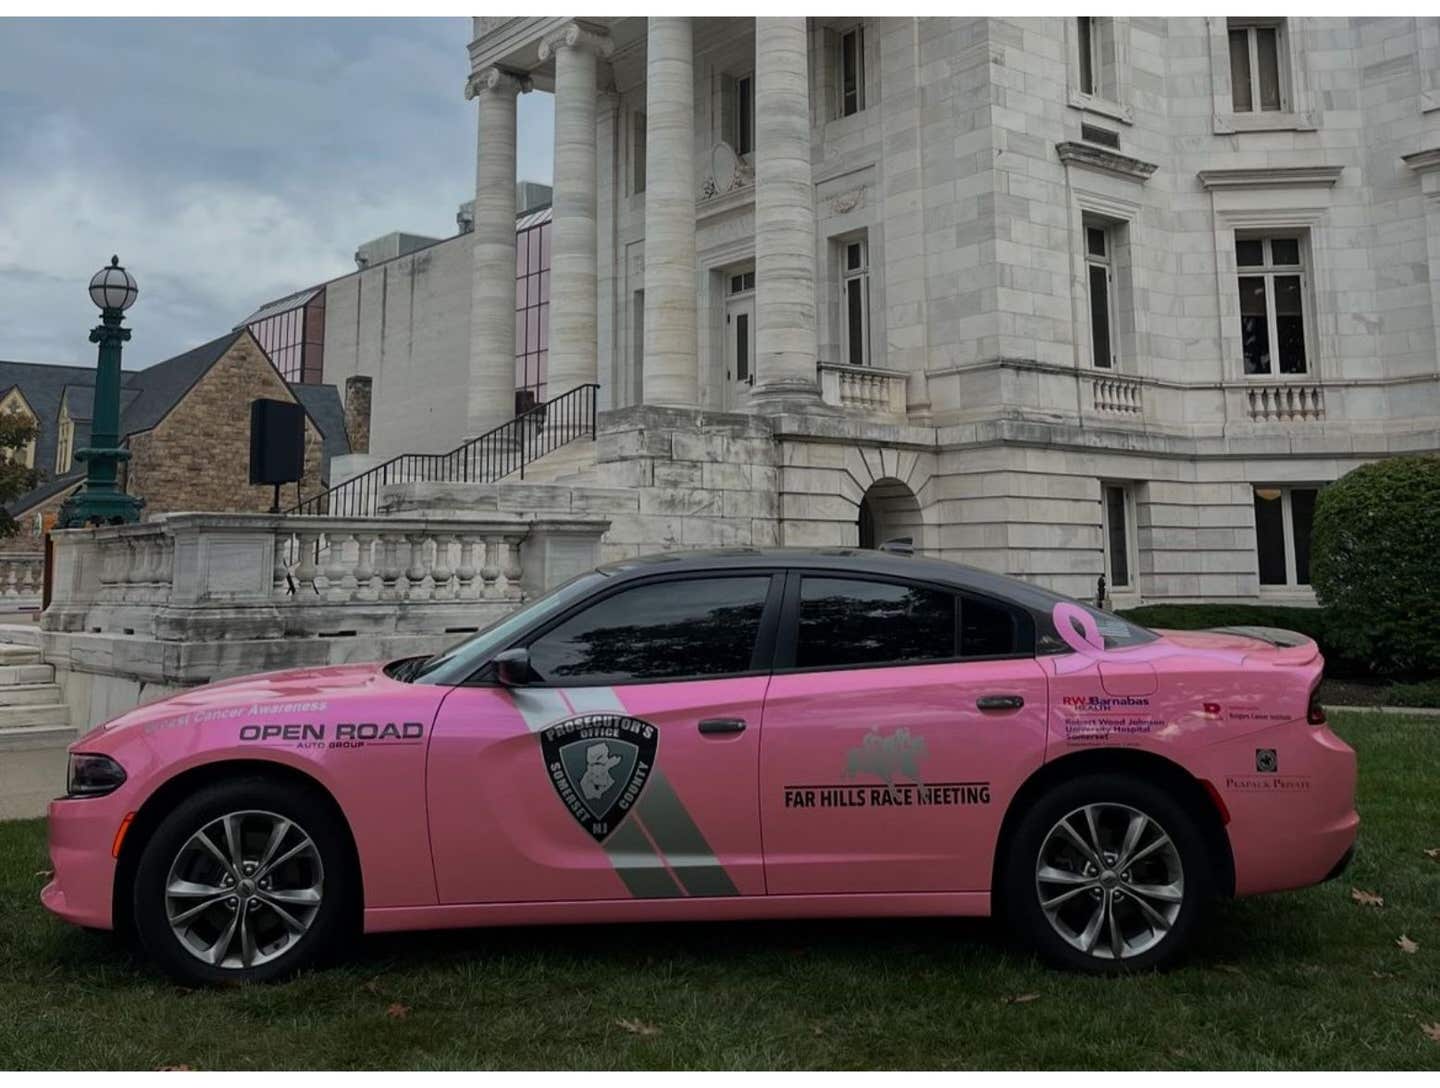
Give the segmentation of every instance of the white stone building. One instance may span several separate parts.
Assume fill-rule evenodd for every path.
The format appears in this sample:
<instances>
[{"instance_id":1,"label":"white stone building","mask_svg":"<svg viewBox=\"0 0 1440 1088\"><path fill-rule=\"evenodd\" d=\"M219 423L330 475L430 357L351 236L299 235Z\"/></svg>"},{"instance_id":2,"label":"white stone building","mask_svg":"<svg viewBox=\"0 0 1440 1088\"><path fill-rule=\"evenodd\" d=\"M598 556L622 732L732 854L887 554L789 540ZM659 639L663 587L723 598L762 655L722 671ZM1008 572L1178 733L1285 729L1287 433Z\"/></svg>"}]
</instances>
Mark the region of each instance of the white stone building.
<instances>
[{"instance_id":1,"label":"white stone building","mask_svg":"<svg viewBox=\"0 0 1440 1088\"><path fill-rule=\"evenodd\" d=\"M439 449L502 423L513 413L515 99L533 87L554 91L556 120L548 395L598 382L600 431L474 500L486 506L599 510L612 517L605 553L726 544L857 544L908 534L920 548L1090 597L1103 571L1116 605L1168 599L1307 599L1309 516L1317 488L1368 458L1440 446L1440 18L598 18L475 18L467 93L478 105L478 163L468 312L469 382L429 390L465 419L461 434L376 435L377 448ZM468 502L417 484L395 500L401 510Z\"/></svg>"}]
</instances>

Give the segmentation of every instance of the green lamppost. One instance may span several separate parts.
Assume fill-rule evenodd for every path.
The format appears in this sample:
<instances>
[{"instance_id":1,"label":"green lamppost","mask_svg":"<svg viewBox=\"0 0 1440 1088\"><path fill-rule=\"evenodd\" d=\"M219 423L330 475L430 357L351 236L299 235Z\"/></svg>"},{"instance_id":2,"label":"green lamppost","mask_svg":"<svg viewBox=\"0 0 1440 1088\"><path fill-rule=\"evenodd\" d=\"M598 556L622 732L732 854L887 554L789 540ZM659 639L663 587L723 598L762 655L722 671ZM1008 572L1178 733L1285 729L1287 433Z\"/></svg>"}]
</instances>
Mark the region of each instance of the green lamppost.
<instances>
[{"instance_id":1,"label":"green lamppost","mask_svg":"<svg viewBox=\"0 0 1440 1088\"><path fill-rule=\"evenodd\" d=\"M80 489L62 505L57 519L60 529L138 522L143 500L125 493L118 484L118 464L130 458L130 452L120 447L120 386L122 343L130 339L130 330L121 327L124 313L134 302L139 292L135 280L112 255L111 263L93 277L88 288L92 300L101 310L101 324L90 331L90 341L98 344L98 359L93 401L90 445L75 452L75 458L87 464L87 476Z\"/></svg>"}]
</instances>

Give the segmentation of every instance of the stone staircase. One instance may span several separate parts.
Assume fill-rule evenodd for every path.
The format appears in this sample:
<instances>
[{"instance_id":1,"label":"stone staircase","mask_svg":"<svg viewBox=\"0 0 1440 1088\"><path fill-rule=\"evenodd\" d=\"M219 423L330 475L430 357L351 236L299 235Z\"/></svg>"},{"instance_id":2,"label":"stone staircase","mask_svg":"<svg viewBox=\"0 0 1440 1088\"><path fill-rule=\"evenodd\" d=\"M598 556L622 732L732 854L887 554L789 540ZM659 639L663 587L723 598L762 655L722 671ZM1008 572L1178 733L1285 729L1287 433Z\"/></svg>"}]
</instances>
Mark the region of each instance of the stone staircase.
<instances>
[{"instance_id":1,"label":"stone staircase","mask_svg":"<svg viewBox=\"0 0 1440 1088\"><path fill-rule=\"evenodd\" d=\"M42 661L38 630L8 625L0 629L0 752L44 748L63 748L75 739L76 733L69 720L69 713L60 686L55 682L54 667Z\"/></svg>"},{"instance_id":2,"label":"stone staircase","mask_svg":"<svg viewBox=\"0 0 1440 1088\"><path fill-rule=\"evenodd\" d=\"M507 478L510 482L571 484L585 481L587 471L594 468L596 455L594 438L577 439L546 454L524 467L523 474L515 474Z\"/></svg>"}]
</instances>

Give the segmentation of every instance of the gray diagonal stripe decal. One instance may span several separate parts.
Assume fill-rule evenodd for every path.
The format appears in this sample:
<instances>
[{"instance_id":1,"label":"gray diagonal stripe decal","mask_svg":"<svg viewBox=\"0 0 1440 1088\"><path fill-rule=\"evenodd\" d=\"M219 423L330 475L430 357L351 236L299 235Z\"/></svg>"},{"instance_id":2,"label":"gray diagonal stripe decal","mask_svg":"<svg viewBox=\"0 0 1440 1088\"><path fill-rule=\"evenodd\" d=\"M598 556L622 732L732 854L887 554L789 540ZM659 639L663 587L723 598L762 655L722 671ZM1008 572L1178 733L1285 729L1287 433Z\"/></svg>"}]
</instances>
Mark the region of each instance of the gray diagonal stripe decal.
<instances>
[{"instance_id":1,"label":"gray diagonal stripe decal","mask_svg":"<svg viewBox=\"0 0 1440 1088\"><path fill-rule=\"evenodd\" d=\"M737 888L710 848L708 843L660 766L657 766L638 802L636 812L675 875L691 896L731 896L739 894ZM629 713L611 687L565 689L565 695L577 712L602 712Z\"/></svg>"},{"instance_id":2,"label":"gray diagonal stripe decal","mask_svg":"<svg viewBox=\"0 0 1440 1088\"><path fill-rule=\"evenodd\" d=\"M636 898L662 898L679 896L682 891L642 831L631 824L622 824L602 845L621 880ZM536 733L572 714L571 705L577 712L612 708L618 705L612 693L604 707L582 707L573 697L569 703L558 689L524 688L510 690L511 697L530 731Z\"/></svg>"}]
</instances>

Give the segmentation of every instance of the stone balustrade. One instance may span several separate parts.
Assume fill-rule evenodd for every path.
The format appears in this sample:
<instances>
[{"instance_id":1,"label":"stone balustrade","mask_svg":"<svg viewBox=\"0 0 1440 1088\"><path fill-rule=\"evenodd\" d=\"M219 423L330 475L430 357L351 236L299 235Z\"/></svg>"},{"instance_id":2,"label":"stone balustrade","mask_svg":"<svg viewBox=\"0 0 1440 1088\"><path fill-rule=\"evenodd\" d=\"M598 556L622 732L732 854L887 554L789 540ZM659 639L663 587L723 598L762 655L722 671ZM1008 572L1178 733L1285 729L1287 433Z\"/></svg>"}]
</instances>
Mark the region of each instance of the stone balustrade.
<instances>
[{"instance_id":1,"label":"stone balustrade","mask_svg":"<svg viewBox=\"0 0 1440 1088\"><path fill-rule=\"evenodd\" d=\"M32 610L39 607L43 585L44 563L43 554L38 552L23 552L0 553L0 611Z\"/></svg>"},{"instance_id":2,"label":"stone balustrade","mask_svg":"<svg viewBox=\"0 0 1440 1088\"><path fill-rule=\"evenodd\" d=\"M1245 389L1250 420L1260 422L1303 422L1324 420L1325 416L1323 388L1315 384L1287 383L1249 386Z\"/></svg>"},{"instance_id":3,"label":"stone balustrade","mask_svg":"<svg viewBox=\"0 0 1440 1088\"><path fill-rule=\"evenodd\" d=\"M846 411L875 416L882 416L904 419L907 409L907 376L904 372L868 367L822 362L817 365L822 402Z\"/></svg>"},{"instance_id":4,"label":"stone balustrade","mask_svg":"<svg viewBox=\"0 0 1440 1088\"><path fill-rule=\"evenodd\" d=\"M463 518L360 518L232 514L179 514L136 525L55 532L53 598L41 621L47 631L148 637L162 642L406 634L454 634L483 627L532 597L598 562L599 541L609 521L581 516L559 519L510 514Z\"/></svg>"},{"instance_id":5,"label":"stone balustrade","mask_svg":"<svg viewBox=\"0 0 1440 1088\"><path fill-rule=\"evenodd\" d=\"M1143 409L1141 383L1133 379L1111 376L1092 378L1092 394L1094 410L1098 412L1139 416Z\"/></svg>"}]
</instances>

